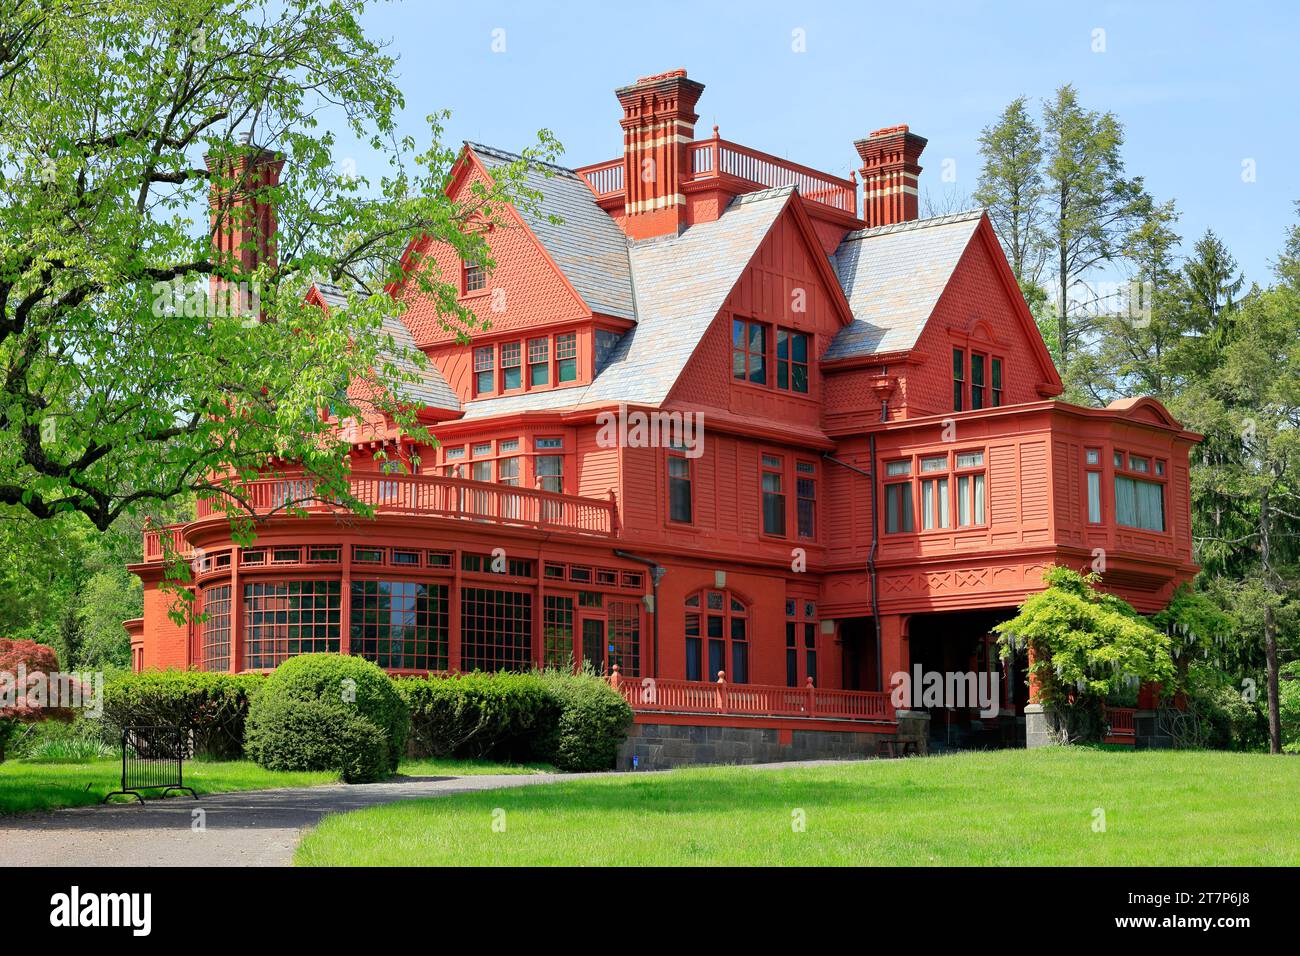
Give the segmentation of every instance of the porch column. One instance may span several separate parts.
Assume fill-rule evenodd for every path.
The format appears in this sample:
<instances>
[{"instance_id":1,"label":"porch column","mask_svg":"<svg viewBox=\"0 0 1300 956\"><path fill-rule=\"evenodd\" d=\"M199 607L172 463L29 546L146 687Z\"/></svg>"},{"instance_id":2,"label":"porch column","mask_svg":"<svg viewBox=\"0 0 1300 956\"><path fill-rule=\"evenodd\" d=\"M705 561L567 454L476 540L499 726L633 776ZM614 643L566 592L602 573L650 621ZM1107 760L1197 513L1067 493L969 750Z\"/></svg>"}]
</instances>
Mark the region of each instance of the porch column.
<instances>
[{"instance_id":1,"label":"porch column","mask_svg":"<svg viewBox=\"0 0 1300 956\"><path fill-rule=\"evenodd\" d=\"M1053 712L1042 705L1042 682L1036 675L1035 666L1041 657L1031 642L1027 647L1028 667L1029 702L1025 708L1026 749L1032 749L1055 744L1056 721Z\"/></svg>"},{"instance_id":2,"label":"porch column","mask_svg":"<svg viewBox=\"0 0 1300 956\"><path fill-rule=\"evenodd\" d=\"M881 672L877 677L879 690L889 692L892 688L891 678L893 674L908 671L910 667L910 648L906 631L906 615L882 615L880 625L880 650Z\"/></svg>"}]
</instances>

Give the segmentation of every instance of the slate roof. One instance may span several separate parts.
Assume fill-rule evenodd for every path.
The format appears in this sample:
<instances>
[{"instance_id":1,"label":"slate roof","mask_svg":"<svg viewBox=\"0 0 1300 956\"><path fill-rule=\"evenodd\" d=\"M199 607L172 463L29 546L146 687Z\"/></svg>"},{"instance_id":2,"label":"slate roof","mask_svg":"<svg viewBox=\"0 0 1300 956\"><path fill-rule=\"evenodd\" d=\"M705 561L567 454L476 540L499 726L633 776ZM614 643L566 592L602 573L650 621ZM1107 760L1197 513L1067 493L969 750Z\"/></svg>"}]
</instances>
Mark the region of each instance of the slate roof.
<instances>
[{"instance_id":1,"label":"slate roof","mask_svg":"<svg viewBox=\"0 0 1300 956\"><path fill-rule=\"evenodd\" d=\"M456 410L461 408L459 398L436 367L427 360L422 367L400 354L402 349L416 351L415 341L407 326L397 316L387 316L381 326L383 332L392 338L398 351L382 351L387 360L401 370L418 376L418 380L398 382L397 397L415 404L437 408ZM315 288L320 296L330 308L341 308L347 305L346 293L336 285L317 281Z\"/></svg>"},{"instance_id":2,"label":"slate roof","mask_svg":"<svg viewBox=\"0 0 1300 956\"><path fill-rule=\"evenodd\" d=\"M854 321L840 331L822 357L824 361L906 350L915 343L984 214L981 208L946 216L860 230L847 234L831 259L853 313Z\"/></svg>"},{"instance_id":3,"label":"slate roof","mask_svg":"<svg viewBox=\"0 0 1300 956\"><path fill-rule=\"evenodd\" d=\"M528 168L524 184L542 193L543 199L541 213L520 212L539 242L592 311L620 318L635 319L626 236L611 217L595 203L590 189L576 172L561 166L534 162ZM521 159L518 155L468 141L465 145L473 151L488 170ZM558 216L563 224L557 225L549 220L550 215Z\"/></svg>"},{"instance_id":4,"label":"slate roof","mask_svg":"<svg viewBox=\"0 0 1300 956\"><path fill-rule=\"evenodd\" d=\"M789 186L736 196L718 220L693 226L681 234L636 242L630 246L631 286L635 290L636 327L624 334L601 373L585 388L559 389L467 402L463 419L467 420L520 411L577 407L614 402L655 405L663 402L727 297L795 189Z\"/></svg>"}]
</instances>

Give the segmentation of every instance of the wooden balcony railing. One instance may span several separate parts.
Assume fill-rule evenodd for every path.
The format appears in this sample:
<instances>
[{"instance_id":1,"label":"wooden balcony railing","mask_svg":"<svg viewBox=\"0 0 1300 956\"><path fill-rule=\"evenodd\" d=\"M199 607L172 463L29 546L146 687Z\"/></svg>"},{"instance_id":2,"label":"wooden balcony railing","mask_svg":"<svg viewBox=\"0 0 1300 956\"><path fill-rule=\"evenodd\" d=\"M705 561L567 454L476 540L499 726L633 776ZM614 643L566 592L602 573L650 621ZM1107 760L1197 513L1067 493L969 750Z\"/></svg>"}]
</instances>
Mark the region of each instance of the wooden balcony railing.
<instances>
[{"instance_id":1,"label":"wooden balcony railing","mask_svg":"<svg viewBox=\"0 0 1300 956\"><path fill-rule=\"evenodd\" d=\"M715 137L688 145L689 160L688 173L691 181L730 177L764 189L795 185L804 198L856 216L857 183L850 179L844 179ZM622 192L624 188L624 159L618 159L575 170L586 182L597 199L604 199Z\"/></svg>"},{"instance_id":2,"label":"wooden balcony railing","mask_svg":"<svg viewBox=\"0 0 1300 956\"><path fill-rule=\"evenodd\" d=\"M607 500L566 495L534 489L439 476L367 475L350 479L350 493L363 504L374 506L378 513L440 517L609 537L618 536L617 504L612 495ZM297 478L264 479L241 483L242 500L260 516L300 509L310 513L332 513L340 510L340 505L316 497L311 479ZM185 548L179 527L145 531L144 550L145 561L163 560L163 534L170 534L177 550ZM196 516L200 519L222 513L209 498L198 501Z\"/></svg>"},{"instance_id":3,"label":"wooden balcony railing","mask_svg":"<svg viewBox=\"0 0 1300 956\"><path fill-rule=\"evenodd\" d=\"M832 720L881 722L894 720L889 693L824 689L807 686L800 688L750 684L729 684L722 678L716 683L649 678L624 680L616 667L609 681L636 712L650 712L712 715L819 718Z\"/></svg>"},{"instance_id":4,"label":"wooden balcony railing","mask_svg":"<svg viewBox=\"0 0 1300 956\"><path fill-rule=\"evenodd\" d=\"M143 554L145 562L155 562L163 560L165 543L170 539L170 546L173 552L184 554L188 553L188 546L185 541L180 526L157 529L146 528L143 537Z\"/></svg>"}]
</instances>

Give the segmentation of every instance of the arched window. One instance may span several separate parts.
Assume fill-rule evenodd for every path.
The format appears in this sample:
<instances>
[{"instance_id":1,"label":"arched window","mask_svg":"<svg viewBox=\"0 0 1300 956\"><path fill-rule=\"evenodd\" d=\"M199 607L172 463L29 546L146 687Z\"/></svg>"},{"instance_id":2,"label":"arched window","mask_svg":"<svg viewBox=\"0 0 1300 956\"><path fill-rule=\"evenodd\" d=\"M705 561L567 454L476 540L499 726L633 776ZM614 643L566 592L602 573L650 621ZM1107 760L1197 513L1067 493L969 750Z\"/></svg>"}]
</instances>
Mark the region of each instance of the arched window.
<instances>
[{"instance_id":1,"label":"arched window","mask_svg":"<svg viewBox=\"0 0 1300 956\"><path fill-rule=\"evenodd\" d=\"M747 603L728 590L704 589L689 596L685 601L686 679L715 681L721 671L729 683L748 683L749 611Z\"/></svg>"}]
</instances>

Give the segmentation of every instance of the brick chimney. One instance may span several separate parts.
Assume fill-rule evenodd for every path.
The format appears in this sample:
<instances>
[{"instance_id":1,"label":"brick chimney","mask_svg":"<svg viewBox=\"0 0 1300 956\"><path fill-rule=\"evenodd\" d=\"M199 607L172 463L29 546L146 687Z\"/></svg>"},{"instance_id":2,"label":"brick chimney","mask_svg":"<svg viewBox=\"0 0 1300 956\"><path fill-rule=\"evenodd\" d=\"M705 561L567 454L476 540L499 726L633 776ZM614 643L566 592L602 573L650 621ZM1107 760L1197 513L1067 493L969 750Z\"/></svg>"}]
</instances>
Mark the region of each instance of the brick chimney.
<instances>
[{"instance_id":1,"label":"brick chimney","mask_svg":"<svg viewBox=\"0 0 1300 956\"><path fill-rule=\"evenodd\" d=\"M633 85L615 90L625 115L620 122L624 130L625 231L633 239L680 233L686 222L686 202L682 186L690 176L688 145L694 138L694 125L698 117L694 110L705 85L688 79L686 70L679 70L642 78Z\"/></svg>"},{"instance_id":2,"label":"brick chimney","mask_svg":"<svg viewBox=\"0 0 1300 956\"><path fill-rule=\"evenodd\" d=\"M881 226L918 219L918 178L922 168L917 162L928 140L911 133L907 124L877 130L865 139L856 141L854 145L863 162L860 172L863 183L863 216L867 227Z\"/></svg>"},{"instance_id":3,"label":"brick chimney","mask_svg":"<svg viewBox=\"0 0 1300 956\"><path fill-rule=\"evenodd\" d=\"M238 282L246 281L237 277L251 274L262 262L275 263L276 215L266 191L279 185L284 159L277 154L251 142L248 133L241 135L242 146L234 155L225 157L205 156L205 163L212 177L209 198L213 249L216 259L232 269ZM214 296L225 286L225 282L214 276L210 287ZM241 296L238 308L243 309L253 305Z\"/></svg>"}]
</instances>

